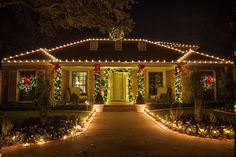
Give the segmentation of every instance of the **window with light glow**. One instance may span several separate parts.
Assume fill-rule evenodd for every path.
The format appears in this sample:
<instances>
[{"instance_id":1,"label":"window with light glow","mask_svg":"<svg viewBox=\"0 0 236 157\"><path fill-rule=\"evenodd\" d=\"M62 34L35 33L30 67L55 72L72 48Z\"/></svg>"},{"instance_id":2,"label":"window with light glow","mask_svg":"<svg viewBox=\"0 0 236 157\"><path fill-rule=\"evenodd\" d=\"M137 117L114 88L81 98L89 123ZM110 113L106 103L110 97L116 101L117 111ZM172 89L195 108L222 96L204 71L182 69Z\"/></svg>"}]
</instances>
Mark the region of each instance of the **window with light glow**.
<instances>
[{"instance_id":1,"label":"window with light glow","mask_svg":"<svg viewBox=\"0 0 236 157\"><path fill-rule=\"evenodd\" d=\"M86 95L87 93L87 72L74 71L73 73L72 71L72 87L78 87L80 90L80 94L82 95Z\"/></svg>"}]
</instances>

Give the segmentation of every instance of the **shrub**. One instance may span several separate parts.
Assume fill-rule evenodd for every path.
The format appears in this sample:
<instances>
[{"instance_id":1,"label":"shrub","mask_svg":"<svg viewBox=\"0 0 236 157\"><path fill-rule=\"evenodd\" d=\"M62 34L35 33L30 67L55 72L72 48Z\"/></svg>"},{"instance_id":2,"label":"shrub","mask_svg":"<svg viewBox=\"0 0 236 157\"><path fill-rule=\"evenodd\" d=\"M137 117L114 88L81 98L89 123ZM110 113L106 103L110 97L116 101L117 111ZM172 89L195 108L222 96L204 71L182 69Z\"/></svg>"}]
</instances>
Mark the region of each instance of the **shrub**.
<instances>
[{"instance_id":1,"label":"shrub","mask_svg":"<svg viewBox=\"0 0 236 157\"><path fill-rule=\"evenodd\" d=\"M137 96L136 104L144 104L145 103L143 98L141 94L139 92L138 98Z\"/></svg>"},{"instance_id":2,"label":"shrub","mask_svg":"<svg viewBox=\"0 0 236 157\"><path fill-rule=\"evenodd\" d=\"M95 104L104 104L104 101L102 96L101 93L98 93L95 98Z\"/></svg>"}]
</instances>

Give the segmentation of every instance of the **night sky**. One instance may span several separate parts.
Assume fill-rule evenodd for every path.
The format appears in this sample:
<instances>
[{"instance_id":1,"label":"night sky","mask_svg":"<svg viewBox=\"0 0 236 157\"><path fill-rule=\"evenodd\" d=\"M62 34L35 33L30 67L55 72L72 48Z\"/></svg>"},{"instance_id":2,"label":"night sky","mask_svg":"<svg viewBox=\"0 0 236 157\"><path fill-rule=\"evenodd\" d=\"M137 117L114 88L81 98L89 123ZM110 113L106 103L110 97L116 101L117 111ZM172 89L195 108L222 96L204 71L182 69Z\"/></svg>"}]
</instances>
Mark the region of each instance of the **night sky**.
<instances>
[{"instance_id":1,"label":"night sky","mask_svg":"<svg viewBox=\"0 0 236 157\"><path fill-rule=\"evenodd\" d=\"M234 38L233 29L233 24L234 14L232 10L233 2L232 0L190 0L186 1L178 0L138 0L138 4L135 4L130 12L136 24L134 31L125 37L131 37L144 38L148 39L190 44L199 44L201 47L201 51L207 51L211 54L214 54L231 58L233 53L233 42ZM75 30L69 31L64 31L60 30L54 39L49 42L44 46L51 47L62 44L89 37L108 37L108 34L102 34L95 30L89 30L85 29L79 32ZM14 53L16 52L3 52L3 56ZM30 50L30 45L25 45L24 50ZM20 51L22 48L19 48Z\"/></svg>"}]
</instances>

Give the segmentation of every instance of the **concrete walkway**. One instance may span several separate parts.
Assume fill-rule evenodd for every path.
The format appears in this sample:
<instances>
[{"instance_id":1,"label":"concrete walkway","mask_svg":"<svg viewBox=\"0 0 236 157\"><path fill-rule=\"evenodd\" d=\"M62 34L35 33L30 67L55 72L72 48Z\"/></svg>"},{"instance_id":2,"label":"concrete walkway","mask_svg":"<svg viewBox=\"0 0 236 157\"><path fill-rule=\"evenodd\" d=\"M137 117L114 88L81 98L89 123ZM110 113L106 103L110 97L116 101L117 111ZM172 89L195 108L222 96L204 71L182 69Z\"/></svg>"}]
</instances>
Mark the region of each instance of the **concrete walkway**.
<instances>
[{"instance_id":1,"label":"concrete walkway","mask_svg":"<svg viewBox=\"0 0 236 157\"><path fill-rule=\"evenodd\" d=\"M83 134L75 138L40 146L28 147L12 147L3 149L3 157L77 157L81 156L88 157L169 157L173 156L178 157L186 156L191 157L234 157L234 146L233 141L222 141L205 139L193 137L169 131L164 130L157 125L143 114L132 112L105 112L100 114L97 114L89 129Z\"/></svg>"}]
</instances>

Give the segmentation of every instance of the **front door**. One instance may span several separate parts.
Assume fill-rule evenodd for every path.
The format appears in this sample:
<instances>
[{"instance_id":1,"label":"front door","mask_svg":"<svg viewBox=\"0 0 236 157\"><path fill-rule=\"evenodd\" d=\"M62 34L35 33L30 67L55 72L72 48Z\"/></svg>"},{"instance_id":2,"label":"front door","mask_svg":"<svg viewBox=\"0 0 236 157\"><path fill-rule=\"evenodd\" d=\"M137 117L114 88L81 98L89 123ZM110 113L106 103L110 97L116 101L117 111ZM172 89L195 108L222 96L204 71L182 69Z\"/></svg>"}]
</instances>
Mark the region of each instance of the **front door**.
<instances>
[{"instance_id":1,"label":"front door","mask_svg":"<svg viewBox=\"0 0 236 157\"><path fill-rule=\"evenodd\" d=\"M113 75L113 94L112 101L125 101L125 78L124 73L120 72L114 72Z\"/></svg>"}]
</instances>

